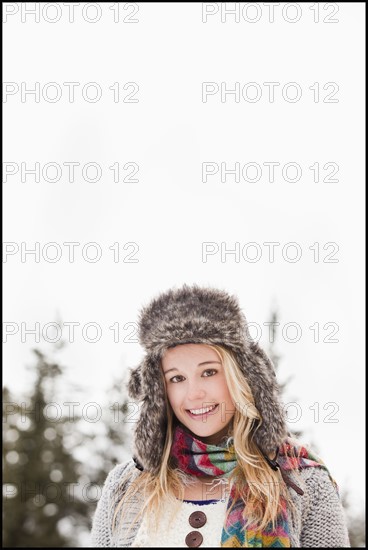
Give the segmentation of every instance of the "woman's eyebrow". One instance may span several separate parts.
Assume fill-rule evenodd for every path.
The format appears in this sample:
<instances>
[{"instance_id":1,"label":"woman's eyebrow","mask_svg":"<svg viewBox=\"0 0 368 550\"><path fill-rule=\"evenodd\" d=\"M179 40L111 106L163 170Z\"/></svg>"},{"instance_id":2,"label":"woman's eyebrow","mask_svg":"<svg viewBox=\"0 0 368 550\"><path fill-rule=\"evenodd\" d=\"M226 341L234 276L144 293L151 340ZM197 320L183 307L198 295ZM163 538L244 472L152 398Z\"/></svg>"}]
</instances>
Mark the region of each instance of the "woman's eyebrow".
<instances>
[{"instance_id":1,"label":"woman's eyebrow","mask_svg":"<svg viewBox=\"0 0 368 550\"><path fill-rule=\"evenodd\" d=\"M221 362L219 361L215 361L211 360L213 361L207 361L199 363L197 366L201 366L209 364L213 364L216 363L221 365ZM165 375L170 372L175 370L179 370L175 367L173 367L164 372Z\"/></svg>"}]
</instances>

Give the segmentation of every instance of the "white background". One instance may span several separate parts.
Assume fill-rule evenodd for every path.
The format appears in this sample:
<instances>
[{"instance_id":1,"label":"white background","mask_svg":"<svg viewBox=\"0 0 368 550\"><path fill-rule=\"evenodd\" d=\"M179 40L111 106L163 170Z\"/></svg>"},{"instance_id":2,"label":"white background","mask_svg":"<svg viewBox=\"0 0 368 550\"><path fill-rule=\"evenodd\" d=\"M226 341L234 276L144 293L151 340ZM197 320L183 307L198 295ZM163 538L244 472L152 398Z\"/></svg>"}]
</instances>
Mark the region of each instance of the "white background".
<instances>
[{"instance_id":1,"label":"white background","mask_svg":"<svg viewBox=\"0 0 368 550\"><path fill-rule=\"evenodd\" d=\"M9 254L4 265L4 321L20 329L4 343L4 383L15 392L26 391L31 378L25 365L34 363L31 349L36 346L34 334L22 335L21 322L28 328L56 321L80 323L75 340L56 356L68 367L67 377L83 387L85 402L102 400L113 380L138 363L144 353L138 343L121 341L132 331L124 323L136 323L139 309L158 292L187 282L222 288L237 295L247 319L263 327L260 342L267 349L269 343L265 325L273 306L278 306L280 326L297 322L303 334L295 344L280 336L277 347L282 357L278 374L280 382L292 375L284 401L297 401L301 411L300 420L289 427L304 430L305 440L313 441L340 487L348 489L358 510L364 502L364 333L364 156L364 3L337 3L336 23L325 23L334 6L318 2L320 22L315 22L311 3L299 3L300 19L292 24L284 18L296 18L295 6L277 5L272 23L266 4L258 3L260 20L251 24L243 15L241 2L239 23L230 14L221 22L221 3L217 13L202 21L202 3L137 3L136 24L122 21L135 8L121 3L119 21L115 23L111 3L99 4L101 19L93 24L97 8L75 5L75 22L70 22L67 6L59 3L60 21L47 22L58 15L56 9L39 2L40 22L22 12L22 4L5 4L7 11L18 9L4 24L4 81L42 90L51 81L59 84L63 96L55 103L18 92L7 96L4 106L4 160L20 168L3 183L4 241L32 248L56 241L64 252L59 261L36 260L34 255ZM103 177L96 183L85 181L77 168L75 182L70 182L65 168L58 183L28 175L21 181L21 165L74 162L100 164ZM231 175L222 183L219 174L202 181L203 162L226 163L229 168L255 161L264 169L260 182L235 181ZM229 89L256 81L263 93L256 103L229 94L222 103L220 92L202 101L202 82L222 83ZM256 241L263 254L257 263L218 254L202 258L202 242L213 242L231 249ZM138 163L138 183L114 182L111 164ZM100 324L102 335L97 344L84 341L79 328L91 321ZM83 259L81 249L88 242L100 243L102 258L94 264ZM102 98L93 104L82 98L81 89L87 82L99 83ZM298 182L285 182L280 168L291 161L303 169ZM289 242L298 242L303 256L295 264L282 256L281 249ZM290 82L298 83L303 95L297 103L282 98L282 88ZM137 103L121 102L127 81L138 83ZM133 249L122 250L129 241L139 245L136 264L121 261ZM324 181L327 161L338 164L337 182ZM332 249L322 250L326 242L338 243L337 262L323 261ZM329 82L338 83L337 102L323 102L332 88L322 89ZM324 342L331 330L322 328L328 322L339 325L335 343ZM269 182L264 162L280 162L273 182ZM74 263L68 261L68 251L63 242L79 242ZM264 242L280 242L271 263ZM66 82L78 82L73 103L69 101ZM109 86L119 81L121 100L115 103ZM269 102L266 82L277 82L274 102ZM115 264L110 245L120 242L121 260ZM315 183L309 166L320 164L321 180ZM120 342L115 343L111 325L120 323ZM316 263L309 247L318 242L320 257ZM316 103L310 87L319 82L320 96ZM329 403L335 404L334 422L328 422ZM319 343L309 327L319 323ZM52 349L41 337L40 349ZM255 8L247 9L248 18L255 18ZM320 412L317 422L311 405Z\"/></svg>"}]
</instances>

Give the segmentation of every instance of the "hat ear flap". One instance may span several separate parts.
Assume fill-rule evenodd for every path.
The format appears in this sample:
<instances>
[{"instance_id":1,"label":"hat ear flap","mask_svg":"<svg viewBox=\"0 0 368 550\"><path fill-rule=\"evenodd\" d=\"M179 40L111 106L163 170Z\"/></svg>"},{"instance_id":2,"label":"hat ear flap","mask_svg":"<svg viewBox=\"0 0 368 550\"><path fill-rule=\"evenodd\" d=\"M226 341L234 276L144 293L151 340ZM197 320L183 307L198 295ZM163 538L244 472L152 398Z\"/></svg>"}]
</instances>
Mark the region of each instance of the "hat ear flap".
<instances>
[{"instance_id":1,"label":"hat ear flap","mask_svg":"<svg viewBox=\"0 0 368 550\"><path fill-rule=\"evenodd\" d=\"M256 422L256 427L253 438L255 442L264 453L274 453L276 448L283 442L287 435L286 415L280 399L280 389L276 377L274 366L269 358L256 342L250 342L250 349L239 357L241 366L247 380L252 391L256 407L261 417L261 422Z\"/></svg>"},{"instance_id":2,"label":"hat ear flap","mask_svg":"<svg viewBox=\"0 0 368 550\"><path fill-rule=\"evenodd\" d=\"M128 395L133 399L141 400L142 396L142 390L141 369L141 365L140 365L134 369L130 369L130 374L129 379L127 385Z\"/></svg>"},{"instance_id":3,"label":"hat ear flap","mask_svg":"<svg viewBox=\"0 0 368 550\"><path fill-rule=\"evenodd\" d=\"M141 406L138 420L134 430L134 452L139 460L144 469L152 473L157 474L161 465L167 430L168 416L167 418L166 391L165 384L160 365L159 358L147 356L136 370L132 372L129 384L129 393L133 398L133 392L137 399L143 402Z\"/></svg>"}]
</instances>

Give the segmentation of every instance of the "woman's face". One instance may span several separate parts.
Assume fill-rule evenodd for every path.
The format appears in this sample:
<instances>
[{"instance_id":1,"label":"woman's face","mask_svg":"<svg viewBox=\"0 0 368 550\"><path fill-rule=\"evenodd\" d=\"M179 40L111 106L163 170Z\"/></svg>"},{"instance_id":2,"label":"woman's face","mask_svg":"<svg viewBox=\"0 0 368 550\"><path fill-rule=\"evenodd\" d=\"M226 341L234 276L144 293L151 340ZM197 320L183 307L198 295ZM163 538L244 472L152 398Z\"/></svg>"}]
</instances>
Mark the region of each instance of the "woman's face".
<instances>
[{"instance_id":1,"label":"woman's face","mask_svg":"<svg viewBox=\"0 0 368 550\"><path fill-rule=\"evenodd\" d=\"M235 414L235 406L229 392L222 364L216 352L204 344L183 344L166 350L162 360L162 366L165 380L168 399L176 418L195 435L208 444L217 444L227 432L229 424Z\"/></svg>"}]
</instances>

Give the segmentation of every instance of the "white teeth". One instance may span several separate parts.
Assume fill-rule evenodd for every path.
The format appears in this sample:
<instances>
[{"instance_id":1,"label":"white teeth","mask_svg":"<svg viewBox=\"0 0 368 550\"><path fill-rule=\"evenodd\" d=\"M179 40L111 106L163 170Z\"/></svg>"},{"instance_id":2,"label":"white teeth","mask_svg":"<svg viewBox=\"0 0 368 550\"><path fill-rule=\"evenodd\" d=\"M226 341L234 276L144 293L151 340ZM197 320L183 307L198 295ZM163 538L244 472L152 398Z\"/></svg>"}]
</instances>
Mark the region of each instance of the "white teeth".
<instances>
[{"instance_id":1,"label":"white teeth","mask_svg":"<svg viewBox=\"0 0 368 550\"><path fill-rule=\"evenodd\" d=\"M212 410L217 406L215 405L213 405L213 406L205 408L194 410L190 410L191 413L195 415L198 415L206 413Z\"/></svg>"}]
</instances>

